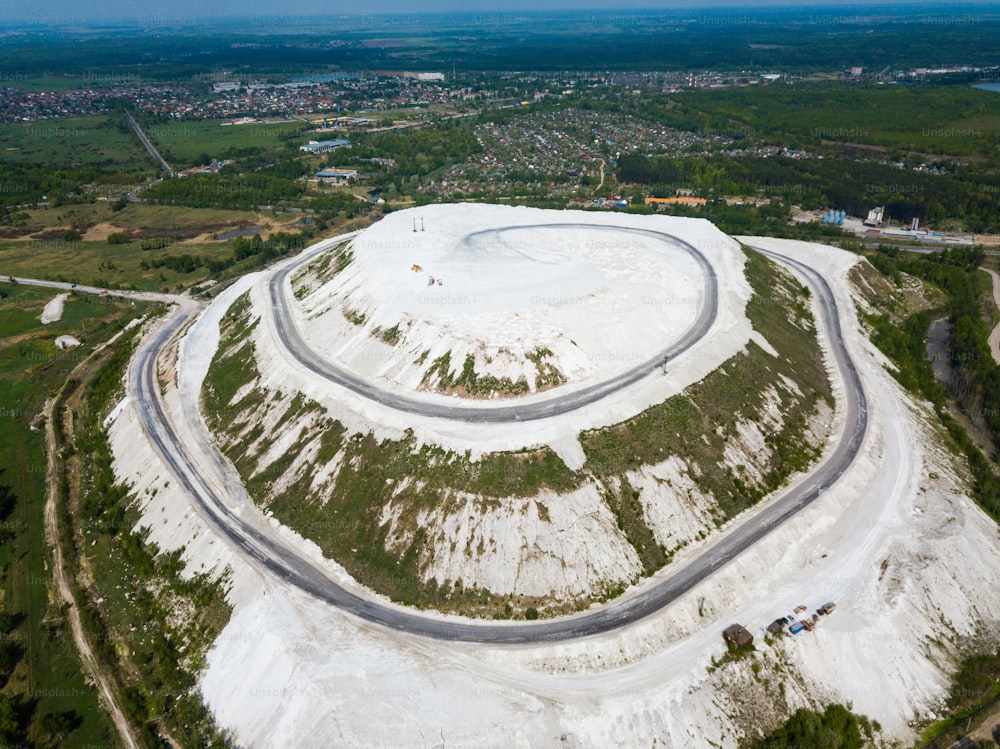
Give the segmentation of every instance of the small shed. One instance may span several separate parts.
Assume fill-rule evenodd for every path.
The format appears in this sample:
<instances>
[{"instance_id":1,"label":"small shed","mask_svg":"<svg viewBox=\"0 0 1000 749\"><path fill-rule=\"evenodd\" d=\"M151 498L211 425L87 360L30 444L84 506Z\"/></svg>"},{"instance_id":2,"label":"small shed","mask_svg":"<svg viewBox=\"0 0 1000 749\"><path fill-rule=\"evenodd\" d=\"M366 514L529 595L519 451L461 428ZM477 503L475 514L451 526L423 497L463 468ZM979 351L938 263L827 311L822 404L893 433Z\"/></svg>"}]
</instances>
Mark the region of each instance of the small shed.
<instances>
[{"instance_id":1,"label":"small shed","mask_svg":"<svg viewBox=\"0 0 1000 749\"><path fill-rule=\"evenodd\" d=\"M745 628L739 624L733 624L726 628L723 633L724 640L728 643L737 647L743 647L753 642L753 635Z\"/></svg>"}]
</instances>

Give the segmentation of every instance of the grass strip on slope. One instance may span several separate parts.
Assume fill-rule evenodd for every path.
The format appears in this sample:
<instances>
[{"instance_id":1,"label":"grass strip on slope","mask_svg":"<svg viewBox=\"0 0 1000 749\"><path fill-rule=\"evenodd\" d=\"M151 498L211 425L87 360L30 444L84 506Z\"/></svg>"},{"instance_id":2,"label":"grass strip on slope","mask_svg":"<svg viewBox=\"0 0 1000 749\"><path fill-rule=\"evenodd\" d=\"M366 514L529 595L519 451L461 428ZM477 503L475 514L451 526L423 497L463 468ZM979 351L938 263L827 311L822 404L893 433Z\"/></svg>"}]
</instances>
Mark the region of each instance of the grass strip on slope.
<instances>
[{"instance_id":1,"label":"grass strip on slope","mask_svg":"<svg viewBox=\"0 0 1000 749\"><path fill-rule=\"evenodd\" d=\"M618 426L581 435L588 458L586 473L572 471L548 448L485 455L479 462L430 445L419 445L412 435L400 440L376 440L372 435L348 434L341 424L320 415L316 405L296 396L277 417L277 426L265 426L261 411L273 396L246 385L259 379L249 333L258 321L250 319L248 297L240 297L224 318L222 343L205 382L204 399L210 422L257 502L267 505L278 520L316 542L328 556L337 560L360 582L403 603L468 608L501 616L503 598L424 580L421 574L431 547L424 524L428 512L455 513L465 501L480 503L482 512L498 504L496 497L532 498L544 489L563 494L578 488L589 475L600 485L621 487L606 497L622 531L637 551L648 574L669 562L670 551L659 546L645 521L637 493L623 477L627 471L663 461L671 454L681 455L702 467L699 482L719 500L721 520L746 508L779 485L791 472L805 468L819 454L801 438L808 418L819 400L833 401L808 304L808 292L761 255L750 252L747 268L755 293L747 311L752 321L779 352L778 359L752 344L701 383ZM754 419L768 388L781 388L783 375L804 393L786 414L783 428L765 437L774 454L762 484L750 487L734 472L717 464L734 414ZM281 458L263 467L258 459L288 427L300 430ZM317 490L311 466L325 466L340 453L340 469L328 484ZM318 441L318 454L294 476L286 475L302 448ZM385 508L394 511L397 533L390 538Z\"/></svg>"},{"instance_id":2,"label":"grass strip on slope","mask_svg":"<svg viewBox=\"0 0 1000 749\"><path fill-rule=\"evenodd\" d=\"M83 626L97 658L117 686L124 712L139 729L139 741L148 748L172 742L185 746L225 746L197 692L196 673L203 667L203 655L228 621L230 609L224 595L224 583L201 574L184 577L180 549L166 554L146 541L146 533L133 531L141 517L128 487L117 483L112 467L112 453L102 420L120 394L123 375L133 349L129 339L120 342L88 381L69 394L60 409L58 434L63 442L62 452L67 463L66 481L61 482L60 539L65 558L75 560L79 573L73 580Z\"/></svg>"},{"instance_id":3,"label":"grass strip on slope","mask_svg":"<svg viewBox=\"0 0 1000 749\"><path fill-rule=\"evenodd\" d=\"M544 489L561 492L576 490L583 477L569 469L550 448L488 455L473 463L468 456L418 443L412 434L400 440L376 440L372 435L348 434L341 424L316 416L282 457L262 470L257 457L249 455L245 447L264 436L265 427L253 412L268 400L262 391L243 387L259 377L248 332L258 323L250 320L246 295L235 302L223 320L223 341L206 378L204 397L209 421L257 502L267 504L277 519L318 543L326 554L341 563L358 581L398 601L418 605L443 605L449 601L475 607L485 606L491 614L502 610L504 600L483 591L470 592L423 581L419 570L427 540L417 523L417 515L460 501L453 496L457 490L479 496L531 497ZM341 452L341 469L319 503L311 489L313 474L308 469L272 498L275 481L280 479L303 446L316 439L321 443L313 465L323 466ZM389 543L387 526L381 522L383 510L390 501L404 508L400 522L413 533L403 545ZM278 425L288 425L318 410L317 405L296 396L278 418ZM278 435L276 427L266 428L271 441ZM498 501L480 498L484 504Z\"/></svg>"},{"instance_id":4,"label":"grass strip on slope","mask_svg":"<svg viewBox=\"0 0 1000 749\"><path fill-rule=\"evenodd\" d=\"M587 456L587 469L602 480L615 475L621 480L621 492L635 493L624 477L627 472L662 462L674 454L700 469L692 476L701 489L717 499L720 523L751 506L782 484L791 473L805 469L820 453L802 438L809 418L820 399L832 404L832 394L808 305L809 291L757 252L747 251L746 273L754 292L746 311L751 322L779 354L776 359L753 342L709 376L675 396L618 425L583 433L581 440ZM766 444L773 452L761 482L752 485L736 468L725 466L719 461L736 418L756 419L769 389L786 390L781 376L791 379L802 393L793 406L783 411L784 425L777 431L765 433ZM651 533L635 503L639 497L625 497L611 503L624 533L634 545L649 573L667 562L670 550L650 548Z\"/></svg>"}]
</instances>

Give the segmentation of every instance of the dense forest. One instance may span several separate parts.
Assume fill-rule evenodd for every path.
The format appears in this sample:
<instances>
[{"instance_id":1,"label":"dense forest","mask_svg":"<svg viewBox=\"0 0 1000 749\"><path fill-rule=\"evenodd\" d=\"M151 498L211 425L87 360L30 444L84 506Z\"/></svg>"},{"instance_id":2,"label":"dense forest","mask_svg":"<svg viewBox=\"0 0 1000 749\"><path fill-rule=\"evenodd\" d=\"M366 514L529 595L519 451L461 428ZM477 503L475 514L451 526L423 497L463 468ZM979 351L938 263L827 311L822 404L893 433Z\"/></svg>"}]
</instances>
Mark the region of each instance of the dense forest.
<instances>
[{"instance_id":1,"label":"dense forest","mask_svg":"<svg viewBox=\"0 0 1000 749\"><path fill-rule=\"evenodd\" d=\"M145 202L172 205L183 205L193 207L212 207L243 210L254 210L267 206L292 205L301 199L306 191L306 184L273 173L256 173L232 175L229 179L224 175L194 175L181 179L166 179L141 194Z\"/></svg>"},{"instance_id":2,"label":"dense forest","mask_svg":"<svg viewBox=\"0 0 1000 749\"><path fill-rule=\"evenodd\" d=\"M781 68L808 71L831 67L917 65L940 59L941 49L961 50L967 64L989 64L995 61L990 45L981 42L1000 35L1000 17L985 5L949 5L946 14L932 6L922 16L904 18L894 6L865 6L862 15L832 6L752 8L687 8L622 12L618 9L575 11L519 10L516 14L482 12L381 15L375 24L367 13L353 23L350 17L291 19L286 23L206 23L186 28L182 18L173 19L171 34L128 33L149 30L142 25L115 24L105 29L69 33L40 21L6 42L11 52L0 58L0 76L56 70L84 74L97 64L119 69L146 63L142 76L156 81L197 75L208 68L250 69L275 75L287 75L289 70L320 69L362 70L384 68L438 70L445 59L466 70L643 70ZM391 40L391 51L371 40Z\"/></svg>"},{"instance_id":3,"label":"dense forest","mask_svg":"<svg viewBox=\"0 0 1000 749\"><path fill-rule=\"evenodd\" d=\"M676 129L732 139L746 146L769 143L795 148L817 149L830 155L845 155L845 147L862 144L876 147L865 154L869 157L882 153L892 161L899 161L907 154L973 158L1000 168L997 94L980 90L945 75L936 79L914 82L882 83L838 81L799 81L792 85L773 84L765 85L731 86L720 89L686 89L668 96L618 97L617 101L607 96L586 103L595 108L617 108Z\"/></svg>"},{"instance_id":4,"label":"dense forest","mask_svg":"<svg viewBox=\"0 0 1000 749\"><path fill-rule=\"evenodd\" d=\"M888 218L904 222L916 217L931 225L950 217L965 220L970 232L1000 232L1000 175L968 180L957 174L932 174L916 172L874 162L843 159L807 159L784 157L740 157L680 158L625 155L619 161L618 177L621 182L646 185L652 195L672 196L679 187L692 188L703 196L740 195L760 195L781 198L786 202L798 204L804 209L836 208L856 216L864 216L874 205L885 205Z\"/></svg>"},{"instance_id":5,"label":"dense forest","mask_svg":"<svg viewBox=\"0 0 1000 749\"><path fill-rule=\"evenodd\" d=\"M945 292L947 300L943 307L914 314L899 323L887 316L872 316L869 321L874 328L873 341L898 364L893 374L907 388L932 402L955 443L967 457L972 472L974 496L981 506L1000 522L1000 482L995 463L989 459L948 412L947 405L949 395L953 396L962 410L989 435L994 444L1000 444L1000 366L993 360L988 343L989 327L983 315L983 303L988 294L986 280L979 269L984 257L982 249L957 248L927 256L884 250L870 256L871 263L885 274L897 278L903 272L932 283ZM926 348L928 328L933 319L947 317L952 327L949 357L952 373L951 394L935 378Z\"/></svg>"}]
</instances>

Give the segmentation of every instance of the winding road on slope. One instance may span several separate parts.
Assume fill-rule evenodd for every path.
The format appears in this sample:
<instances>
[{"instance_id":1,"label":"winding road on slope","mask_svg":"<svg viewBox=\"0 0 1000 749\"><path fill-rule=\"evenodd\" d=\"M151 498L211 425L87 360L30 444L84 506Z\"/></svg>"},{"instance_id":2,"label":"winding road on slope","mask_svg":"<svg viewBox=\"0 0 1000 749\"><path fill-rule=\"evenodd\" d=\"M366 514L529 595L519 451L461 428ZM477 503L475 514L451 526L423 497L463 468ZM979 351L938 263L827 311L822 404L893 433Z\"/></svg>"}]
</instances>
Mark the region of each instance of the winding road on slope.
<instances>
[{"instance_id":1,"label":"winding road on slope","mask_svg":"<svg viewBox=\"0 0 1000 749\"><path fill-rule=\"evenodd\" d=\"M703 302L697 318L689 329L660 354L605 381L562 395L558 395L539 401L498 406L487 403L479 407L429 402L386 390L338 366L319 355L303 339L294 322L286 281L289 276L301 263L293 263L274 274L268 285L272 313L279 340L291 356L301 365L330 382L343 387L367 399L409 414L470 422L496 423L523 422L547 418L579 409L635 383L653 373L691 348L710 330L718 315L718 280L714 269L702 253L689 243L667 233L629 227L567 223L505 227L501 230L486 230L465 236L466 247L472 239L480 239L498 231L525 229L563 229L610 230L648 236L666 243L688 254L698 264L703 276Z\"/></svg>"},{"instance_id":2,"label":"winding road on slope","mask_svg":"<svg viewBox=\"0 0 1000 749\"><path fill-rule=\"evenodd\" d=\"M773 500L753 516L726 532L686 565L599 608L561 618L531 623L476 622L421 613L355 593L333 580L327 572L276 536L265 523L253 523L230 509L214 487L232 486L236 471L229 466L229 475L206 477L183 443L165 410L156 376L158 356L195 313L190 306L181 306L143 343L130 367L128 391L133 396L144 430L172 473L186 489L202 516L248 558L313 596L365 620L403 632L442 640L502 644L557 642L606 632L643 619L668 605L820 497L822 493L845 473L860 450L868 424L867 401L859 374L846 348L835 296L823 276L805 264L768 251L759 250L798 272L817 295L821 324L828 330L832 357L844 384L844 432L835 448L808 477ZM306 252L299 261L275 274L283 278L292 268L315 254ZM214 465L228 465L217 449L211 459ZM509 416L509 409L486 411Z\"/></svg>"}]
</instances>

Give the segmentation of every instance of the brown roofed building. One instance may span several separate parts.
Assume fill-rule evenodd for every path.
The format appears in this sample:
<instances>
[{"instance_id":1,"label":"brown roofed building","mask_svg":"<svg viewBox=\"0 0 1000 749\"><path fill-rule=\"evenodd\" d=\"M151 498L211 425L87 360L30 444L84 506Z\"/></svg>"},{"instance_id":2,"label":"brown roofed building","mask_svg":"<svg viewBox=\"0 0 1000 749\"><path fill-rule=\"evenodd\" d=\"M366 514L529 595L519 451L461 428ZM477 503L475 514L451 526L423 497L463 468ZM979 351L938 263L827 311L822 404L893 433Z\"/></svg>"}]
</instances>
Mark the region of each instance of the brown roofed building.
<instances>
[{"instance_id":1,"label":"brown roofed building","mask_svg":"<svg viewBox=\"0 0 1000 749\"><path fill-rule=\"evenodd\" d=\"M650 205L655 205L659 206L671 204L704 205L708 201L704 198L683 196L681 197L670 197L666 198L650 197L645 198L645 204Z\"/></svg>"},{"instance_id":2,"label":"brown roofed building","mask_svg":"<svg viewBox=\"0 0 1000 749\"><path fill-rule=\"evenodd\" d=\"M726 628L722 634L726 642L737 647L743 647L753 642L753 635L741 625L737 624L733 624Z\"/></svg>"}]
</instances>

